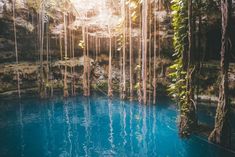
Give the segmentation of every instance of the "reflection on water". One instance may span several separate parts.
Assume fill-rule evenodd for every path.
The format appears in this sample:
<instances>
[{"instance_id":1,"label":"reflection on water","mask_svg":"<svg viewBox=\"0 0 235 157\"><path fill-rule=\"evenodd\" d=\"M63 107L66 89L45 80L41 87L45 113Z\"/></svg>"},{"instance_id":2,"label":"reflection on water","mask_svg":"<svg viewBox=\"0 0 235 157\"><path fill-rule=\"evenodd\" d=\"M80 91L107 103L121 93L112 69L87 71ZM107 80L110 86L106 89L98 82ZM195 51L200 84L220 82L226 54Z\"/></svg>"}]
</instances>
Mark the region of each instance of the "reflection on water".
<instances>
[{"instance_id":1,"label":"reflection on water","mask_svg":"<svg viewBox=\"0 0 235 157\"><path fill-rule=\"evenodd\" d=\"M203 156L214 157L226 156L227 157L235 155L225 151L195 136L189 139L180 139L177 133L177 113L174 106L167 103L160 103L156 106L150 105L140 105L136 102L120 101L117 99L110 100L99 95L90 98L80 97L64 100L59 98L48 101L39 101L35 99L27 100L22 100L21 102L13 101L0 101L0 140L0 156L25 157L60 157L93 156L134 156L185 157L199 157Z\"/></svg>"},{"instance_id":2,"label":"reflection on water","mask_svg":"<svg viewBox=\"0 0 235 157\"><path fill-rule=\"evenodd\" d=\"M23 113L22 109L23 111L21 103L19 103L19 118L20 128L20 132L21 146L21 151L20 151L21 153L21 157L25 156L24 155L23 153L24 151L24 147L25 143L24 145L24 139L23 135L24 133L23 132L24 128L23 130L24 126L22 118L22 111Z\"/></svg>"}]
</instances>

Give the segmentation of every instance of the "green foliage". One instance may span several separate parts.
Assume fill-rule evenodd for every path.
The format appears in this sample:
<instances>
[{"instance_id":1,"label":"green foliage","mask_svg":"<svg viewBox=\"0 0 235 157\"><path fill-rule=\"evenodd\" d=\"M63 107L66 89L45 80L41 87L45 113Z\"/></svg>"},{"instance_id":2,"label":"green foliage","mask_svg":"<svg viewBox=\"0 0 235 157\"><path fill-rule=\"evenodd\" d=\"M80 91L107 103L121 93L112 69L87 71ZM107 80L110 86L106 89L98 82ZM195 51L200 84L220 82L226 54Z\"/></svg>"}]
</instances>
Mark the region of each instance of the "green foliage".
<instances>
[{"instance_id":1,"label":"green foliage","mask_svg":"<svg viewBox=\"0 0 235 157\"><path fill-rule=\"evenodd\" d=\"M170 79L171 77L172 83L168 89L169 94L177 101L179 102L181 112L184 109L183 105L184 107L186 104L186 97L187 93L186 88L186 72L184 68L183 58L183 54L187 45L184 43L187 43L188 32L188 28L187 22L188 18L187 13L187 1L185 0L172 0L172 5L171 7L172 11L173 23L172 23L174 31L173 43L175 51L173 55L174 59L175 57L174 63L170 68L171 72L169 75Z\"/></svg>"}]
</instances>

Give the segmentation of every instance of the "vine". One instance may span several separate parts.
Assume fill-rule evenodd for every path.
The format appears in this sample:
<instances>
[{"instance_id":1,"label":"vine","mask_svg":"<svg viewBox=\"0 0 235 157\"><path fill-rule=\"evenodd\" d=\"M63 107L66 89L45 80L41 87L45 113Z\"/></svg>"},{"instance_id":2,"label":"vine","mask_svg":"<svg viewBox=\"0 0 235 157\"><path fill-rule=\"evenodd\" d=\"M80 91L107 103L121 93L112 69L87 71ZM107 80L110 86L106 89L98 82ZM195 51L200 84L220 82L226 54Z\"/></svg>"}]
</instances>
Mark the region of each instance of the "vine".
<instances>
[{"instance_id":1,"label":"vine","mask_svg":"<svg viewBox=\"0 0 235 157\"><path fill-rule=\"evenodd\" d=\"M179 103L179 107L181 111L185 110L185 107L187 103L186 98L186 76L186 72L184 60L185 56L186 46L185 42L186 42L188 37L187 34L187 8L186 1L182 0L173 0L172 3L171 9L172 9L173 22L172 23L174 31L173 43L175 51L173 55L174 59L174 64L170 66L171 72L169 75L172 81L168 89L170 95Z\"/></svg>"}]
</instances>

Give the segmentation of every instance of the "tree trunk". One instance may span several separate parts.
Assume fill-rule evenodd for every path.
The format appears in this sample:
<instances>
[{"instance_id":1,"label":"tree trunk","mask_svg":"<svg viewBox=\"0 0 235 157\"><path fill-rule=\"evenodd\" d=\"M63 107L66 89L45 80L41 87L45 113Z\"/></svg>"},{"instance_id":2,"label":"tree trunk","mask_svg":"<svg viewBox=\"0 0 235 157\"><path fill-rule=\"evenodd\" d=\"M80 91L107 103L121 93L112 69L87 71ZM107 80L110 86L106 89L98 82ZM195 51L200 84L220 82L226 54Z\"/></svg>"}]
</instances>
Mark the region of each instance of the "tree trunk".
<instances>
[{"instance_id":1,"label":"tree trunk","mask_svg":"<svg viewBox=\"0 0 235 157\"><path fill-rule=\"evenodd\" d=\"M197 40L197 63L196 67L197 73L196 82L195 80L196 84L196 101L198 104L199 98L199 82L200 84L199 80L200 82L199 78L201 71L201 66L203 61L202 58L202 39L201 41L202 37L202 12L200 7L199 11L198 20L198 25ZM198 1L200 2L198 2L200 5L201 7L201 2L202 4L201 0Z\"/></svg>"},{"instance_id":2,"label":"tree trunk","mask_svg":"<svg viewBox=\"0 0 235 157\"><path fill-rule=\"evenodd\" d=\"M223 146L227 147L231 147L231 130L229 122L229 116L230 108L228 94L228 77L229 61L231 48L230 41L230 37L231 31L230 33L231 25L231 8L232 4L231 0L221 0L222 25L222 38L221 43L222 41L221 50L221 79L219 95L219 100L216 112L215 123L214 129L210 135L209 140L215 143L221 144Z\"/></svg>"}]
</instances>

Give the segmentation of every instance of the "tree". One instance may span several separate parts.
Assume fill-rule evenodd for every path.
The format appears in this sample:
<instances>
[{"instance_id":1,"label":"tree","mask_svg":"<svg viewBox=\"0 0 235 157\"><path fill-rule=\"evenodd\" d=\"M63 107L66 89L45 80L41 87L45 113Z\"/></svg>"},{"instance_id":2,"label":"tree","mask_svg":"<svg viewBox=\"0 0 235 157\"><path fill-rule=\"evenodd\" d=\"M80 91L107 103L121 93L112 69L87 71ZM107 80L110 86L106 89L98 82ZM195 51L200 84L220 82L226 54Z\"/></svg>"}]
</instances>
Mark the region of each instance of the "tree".
<instances>
[{"instance_id":1,"label":"tree","mask_svg":"<svg viewBox=\"0 0 235 157\"><path fill-rule=\"evenodd\" d=\"M222 145L226 147L231 147L231 130L229 122L229 116L230 108L228 94L228 76L229 62L231 47L230 41L231 33L231 25L232 1L230 0L221 0L222 25L221 54L221 59L220 63L221 69L221 79L219 95L219 101L217 107L216 113L214 130L210 133L209 140L215 143L221 144Z\"/></svg>"}]
</instances>

